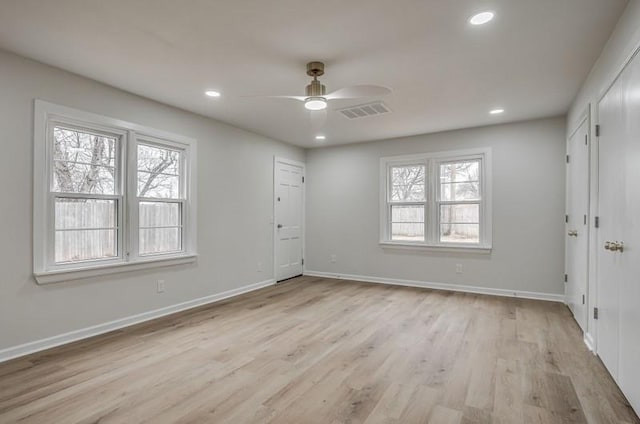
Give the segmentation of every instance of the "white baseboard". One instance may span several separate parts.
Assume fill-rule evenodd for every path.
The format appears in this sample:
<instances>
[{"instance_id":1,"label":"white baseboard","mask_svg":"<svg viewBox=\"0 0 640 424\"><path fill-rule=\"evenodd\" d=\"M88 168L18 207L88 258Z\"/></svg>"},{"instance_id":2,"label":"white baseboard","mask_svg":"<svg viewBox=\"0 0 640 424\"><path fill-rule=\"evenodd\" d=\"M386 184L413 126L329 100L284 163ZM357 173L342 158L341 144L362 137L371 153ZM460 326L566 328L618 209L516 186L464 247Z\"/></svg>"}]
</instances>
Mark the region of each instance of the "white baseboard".
<instances>
[{"instance_id":1,"label":"white baseboard","mask_svg":"<svg viewBox=\"0 0 640 424\"><path fill-rule=\"evenodd\" d=\"M340 279L394 285L442 290L481 294L508 297L522 298L540 300L559 302L564 302L564 294L543 293L513 290L491 288L445 283L439 283L399 279L374 277L370 276L353 275L305 270L304 275L310 276Z\"/></svg>"},{"instance_id":2,"label":"white baseboard","mask_svg":"<svg viewBox=\"0 0 640 424\"><path fill-rule=\"evenodd\" d=\"M238 288L169 306L85 328L65 333L51 337L0 350L0 363L5 361L40 351L105 333L179 312L212 303L276 284L275 279L269 279L264 281L248 285Z\"/></svg>"},{"instance_id":3,"label":"white baseboard","mask_svg":"<svg viewBox=\"0 0 640 424\"><path fill-rule=\"evenodd\" d=\"M589 350L595 355L596 353L595 349L595 345L593 337L590 333L586 332L585 331L583 339Z\"/></svg>"}]
</instances>

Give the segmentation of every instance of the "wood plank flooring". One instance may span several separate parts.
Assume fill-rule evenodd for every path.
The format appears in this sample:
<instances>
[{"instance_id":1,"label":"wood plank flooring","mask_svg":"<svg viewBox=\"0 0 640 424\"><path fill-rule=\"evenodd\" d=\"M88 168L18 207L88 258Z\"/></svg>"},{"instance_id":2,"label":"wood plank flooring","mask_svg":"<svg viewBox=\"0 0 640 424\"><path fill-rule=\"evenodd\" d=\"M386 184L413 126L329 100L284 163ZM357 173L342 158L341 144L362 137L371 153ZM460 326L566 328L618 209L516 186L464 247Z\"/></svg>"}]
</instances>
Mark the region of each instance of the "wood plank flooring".
<instances>
[{"instance_id":1,"label":"wood plank flooring","mask_svg":"<svg viewBox=\"0 0 640 424\"><path fill-rule=\"evenodd\" d=\"M0 423L330 423L468 423L640 423L601 363L584 346L580 332L564 304L302 277L289 282L218 303L0 364Z\"/></svg>"}]
</instances>

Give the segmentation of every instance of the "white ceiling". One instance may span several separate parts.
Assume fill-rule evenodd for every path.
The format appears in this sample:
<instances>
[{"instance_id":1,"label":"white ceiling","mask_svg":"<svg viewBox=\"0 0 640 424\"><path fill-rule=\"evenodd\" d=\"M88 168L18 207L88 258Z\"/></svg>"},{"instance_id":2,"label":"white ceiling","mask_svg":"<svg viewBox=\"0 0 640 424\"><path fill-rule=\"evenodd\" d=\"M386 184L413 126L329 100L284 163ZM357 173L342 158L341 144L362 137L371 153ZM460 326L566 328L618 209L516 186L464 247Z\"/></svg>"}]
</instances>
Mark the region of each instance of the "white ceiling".
<instances>
[{"instance_id":1,"label":"white ceiling","mask_svg":"<svg viewBox=\"0 0 640 424\"><path fill-rule=\"evenodd\" d=\"M321 1L299 0L108 0L0 0L0 47L146 97L227 122L278 139L306 147L372 140L564 114L623 10L628 0L329 0ZM314 140L315 132L303 104L293 100L242 98L247 95L303 95L308 79L304 65L311 60L326 61L326 75L321 79L329 91L353 84L377 84L392 88L394 93L383 99L393 113L350 121L333 110L364 102L341 100L331 104L323 131L328 139L321 144ZM496 12L496 19L485 26L473 27L466 22L473 13L488 9ZM222 91L220 99L204 97L206 88ZM504 115L490 116L487 111L497 106L507 109Z\"/></svg>"}]
</instances>

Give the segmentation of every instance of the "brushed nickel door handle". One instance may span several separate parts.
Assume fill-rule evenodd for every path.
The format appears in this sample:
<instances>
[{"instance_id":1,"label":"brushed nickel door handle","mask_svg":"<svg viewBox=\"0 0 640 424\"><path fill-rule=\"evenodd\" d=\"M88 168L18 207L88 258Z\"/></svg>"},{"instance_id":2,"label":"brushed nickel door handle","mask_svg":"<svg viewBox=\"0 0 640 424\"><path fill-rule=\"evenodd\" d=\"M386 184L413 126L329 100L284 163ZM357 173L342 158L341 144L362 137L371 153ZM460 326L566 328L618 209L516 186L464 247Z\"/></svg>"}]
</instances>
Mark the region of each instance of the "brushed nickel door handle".
<instances>
[{"instance_id":1,"label":"brushed nickel door handle","mask_svg":"<svg viewBox=\"0 0 640 424\"><path fill-rule=\"evenodd\" d=\"M569 235L567 236L571 236L576 237L578 236L578 231L576 230L569 230L567 234Z\"/></svg>"},{"instance_id":2,"label":"brushed nickel door handle","mask_svg":"<svg viewBox=\"0 0 640 424\"><path fill-rule=\"evenodd\" d=\"M624 252L624 244L623 242L619 242L615 241L617 242L611 244L611 246L610 250L615 252L616 251L622 253Z\"/></svg>"}]
</instances>

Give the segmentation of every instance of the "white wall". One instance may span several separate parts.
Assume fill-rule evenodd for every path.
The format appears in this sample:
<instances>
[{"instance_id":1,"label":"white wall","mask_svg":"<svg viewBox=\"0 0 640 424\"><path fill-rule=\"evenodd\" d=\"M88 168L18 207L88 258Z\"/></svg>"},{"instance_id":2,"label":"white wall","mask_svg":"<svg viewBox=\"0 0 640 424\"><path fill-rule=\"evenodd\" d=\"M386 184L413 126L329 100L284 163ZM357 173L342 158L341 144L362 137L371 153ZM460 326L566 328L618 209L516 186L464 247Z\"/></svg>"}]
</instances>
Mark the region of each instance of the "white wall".
<instances>
[{"instance_id":1,"label":"white wall","mask_svg":"<svg viewBox=\"0 0 640 424\"><path fill-rule=\"evenodd\" d=\"M312 150L307 152L307 231L305 267L310 271L472 286L550 294L563 294L565 161L565 117L455 131L397 139ZM379 247L379 157L414 153L463 149L474 147L491 147L493 156L493 250L491 254L425 252L386 250ZM456 264L463 264L463 274L455 274ZM329 263L331 254L337 255L337 263Z\"/></svg>"},{"instance_id":2,"label":"white wall","mask_svg":"<svg viewBox=\"0 0 640 424\"><path fill-rule=\"evenodd\" d=\"M211 295L272 278L272 227L270 220L273 205L272 164L274 155L304 161L303 150L190 113L151 101L51 67L0 50L0 199L0 221L2 225L0 248L0 350L10 347L186 301ZM87 280L38 286L32 276L32 213L33 109L34 97L52 102L196 138L198 142L198 263L193 265L113 275ZM166 293L156 294L156 280L160 278L166 280ZM257 262L262 262L263 272L257 272Z\"/></svg>"}]
</instances>

